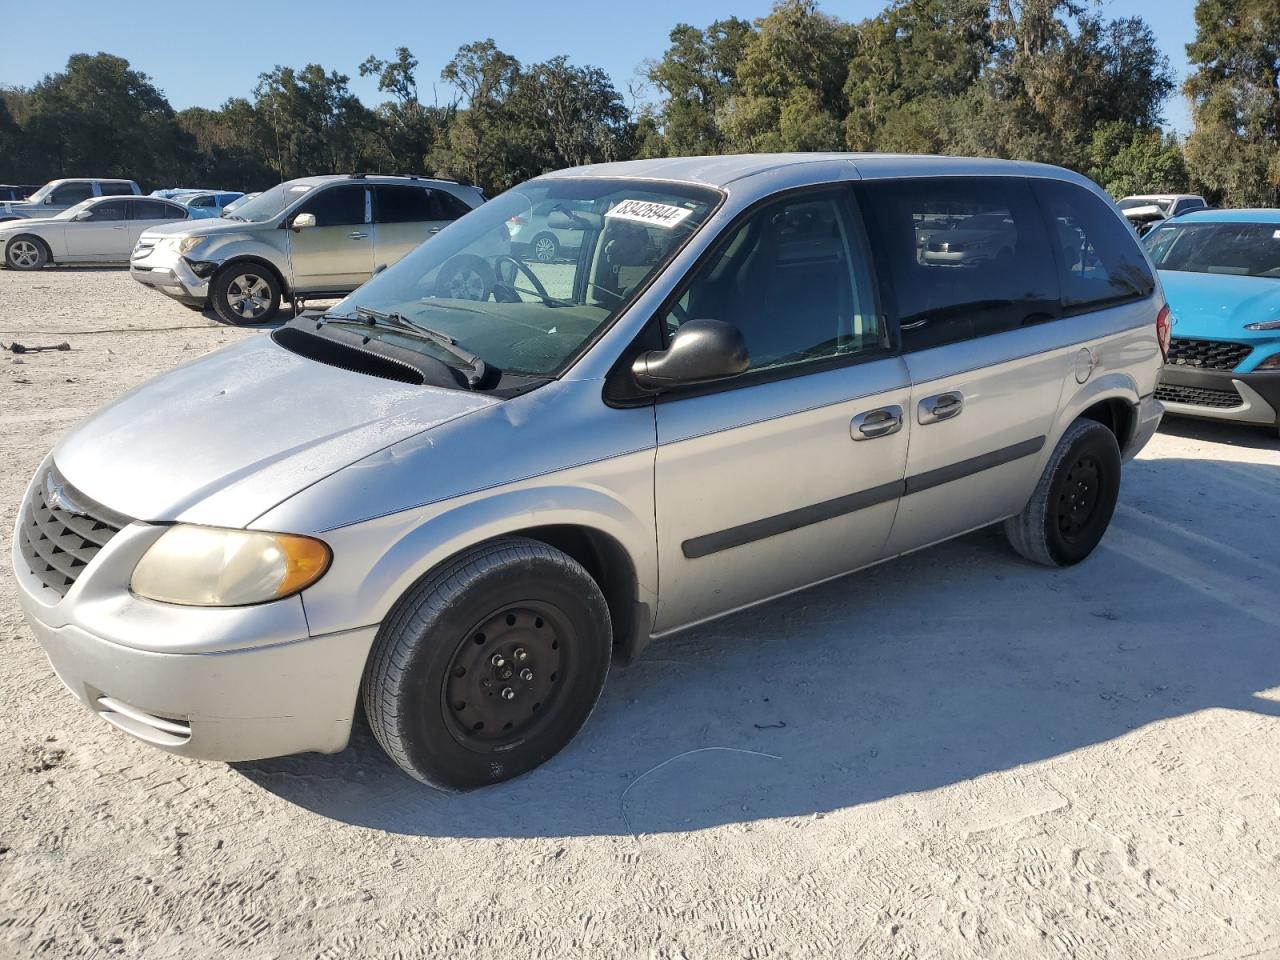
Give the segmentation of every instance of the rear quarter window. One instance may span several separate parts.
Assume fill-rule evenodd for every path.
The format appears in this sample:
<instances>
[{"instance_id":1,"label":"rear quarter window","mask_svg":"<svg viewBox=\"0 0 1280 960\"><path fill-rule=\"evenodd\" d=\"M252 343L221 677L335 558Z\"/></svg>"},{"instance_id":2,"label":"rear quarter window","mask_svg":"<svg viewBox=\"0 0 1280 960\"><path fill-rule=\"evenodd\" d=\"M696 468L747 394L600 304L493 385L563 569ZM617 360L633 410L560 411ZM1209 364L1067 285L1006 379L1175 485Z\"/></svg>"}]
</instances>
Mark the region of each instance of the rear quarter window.
<instances>
[{"instance_id":1,"label":"rear quarter window","mask_svg":"<svg viewBox=\"0 0 1280 960\"><path fill-rule=\"evenodd\" d=\"M1059 315L1059 287L1052 252L1040 212L1027 181L1017 178L940 178L870 181L862 187L862 196L882 283L889 288L898 316L904 350L909 352L1003 332L1055 318Z\"/></svg>"},{"instance_id":2,"label":"rear quarter window","mask_svg":"<svg viewBox=\"0 0 1280 960\"><path fill-rule=\"evenodd\" d=\"M1136 236L1102 199L1081 186L1063 181L1046 180L1037 182L1035 189L1045 213L1058 258L1064 308L1070 312L1084 312L1150 296L1154 290L1154 280Z\"/></svg>"}]
</instances>

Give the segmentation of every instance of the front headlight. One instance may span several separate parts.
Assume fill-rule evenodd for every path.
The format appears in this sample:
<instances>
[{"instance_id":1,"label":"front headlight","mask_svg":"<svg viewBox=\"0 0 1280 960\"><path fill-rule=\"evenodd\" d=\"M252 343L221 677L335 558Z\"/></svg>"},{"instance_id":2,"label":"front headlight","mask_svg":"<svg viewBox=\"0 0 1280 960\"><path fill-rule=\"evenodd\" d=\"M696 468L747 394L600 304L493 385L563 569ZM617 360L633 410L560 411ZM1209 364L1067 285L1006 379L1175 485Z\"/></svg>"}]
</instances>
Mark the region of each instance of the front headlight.
<instances>
[{"instance_id":1,"label":"front headlight","mask_svg":"<svg viewBox=\"0 0 1280 960\"><path fill-rule=\"evenodd\" d=\"M171 237L163 238L156 246L176 251L179 255L185 255L203 244L207 238L202 236L193 237Z\"/></svg>"},{"instance_id":2,"label":"front headlight","mask_svg":"<svg viewBox=\"0 0 1280 960\"><path fill-rule=\"evenodd\" d=\"M144 598L175 604L205 606L238 606L255 604L291 596L317 581L327 571L332 553L324 542L305 536L176 524L168 529L145 553L132 572L131 590Z\"/></svg>"},{"instance_id":3,"label":"front headlight","mask_svg":"<svg viewBox=\"0 0 1280 960\"><path fill-rule=\"evenodd\" d=\"M1265 331L1280 330L1280 320L1271 320L1246 324L1244 329L1254 331Z\"/></svg>"}]
</instances>

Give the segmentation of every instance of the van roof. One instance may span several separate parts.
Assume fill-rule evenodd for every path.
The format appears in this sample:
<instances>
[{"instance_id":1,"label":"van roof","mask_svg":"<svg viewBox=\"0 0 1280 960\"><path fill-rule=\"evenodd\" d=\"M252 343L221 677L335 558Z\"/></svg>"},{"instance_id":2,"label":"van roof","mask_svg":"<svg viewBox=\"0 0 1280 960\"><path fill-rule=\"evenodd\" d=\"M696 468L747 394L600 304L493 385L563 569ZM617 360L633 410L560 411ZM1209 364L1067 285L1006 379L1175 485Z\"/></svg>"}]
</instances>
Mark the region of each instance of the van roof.
<instances>
[{"instance_id":1,"label":"van roof","mask_svg":"<svg viewBox=\"0 0 1280 960\"><path fill-rule=\"evenodd\" d=\"M748 177L814 164L837 166L847 164L857 171L874 166L876 176L967 175L1061 175L1075 180L1077 176L1054 166L988 158L975 158L877 153L814 152L810 153L770 153L648 159L587 165L560 170L544 175L550 178L611 177L686 182L721 187Z\"/></svg>"}]
</instances>

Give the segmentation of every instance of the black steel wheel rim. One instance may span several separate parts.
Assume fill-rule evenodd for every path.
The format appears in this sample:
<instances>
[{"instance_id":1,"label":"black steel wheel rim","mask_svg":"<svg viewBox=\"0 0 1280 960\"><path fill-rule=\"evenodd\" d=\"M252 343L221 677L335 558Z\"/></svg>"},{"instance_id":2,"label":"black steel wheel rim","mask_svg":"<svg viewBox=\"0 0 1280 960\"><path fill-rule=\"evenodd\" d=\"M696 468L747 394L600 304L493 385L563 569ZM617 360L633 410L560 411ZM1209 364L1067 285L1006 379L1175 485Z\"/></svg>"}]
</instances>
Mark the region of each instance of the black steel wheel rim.
<instances>
[{"instance_id":1,"label":"black steel wheel rim","mask_svg":"<svg viewBox=\"0 0 1280 960\"><path fill-rule=\"evenodd\" d=\"M509 749L528 739L551 721L562 700L571 667L570 654L575 633L566 615L555 606L541 601L522 601L505 606L476 624L459 643L449 664L442 690L442 712L451 735L465 748L486 753Z\"/></svg>"},{"instance_id":2,"label":"black steel wheel rim","mask_svg":"<svg viewBox=\"0 0 1280 960\"><path fill-rule=\"evenodd\" d=\"M1095 456L1086 453L1076 458L1069 468L1060 489L1057 506L1057 523L1060 534L1066 541L1075 541L1087 533L1096 517L1102 500L1103 484L1103 474L1101 465Z\"/></svg>"}]
</instances>

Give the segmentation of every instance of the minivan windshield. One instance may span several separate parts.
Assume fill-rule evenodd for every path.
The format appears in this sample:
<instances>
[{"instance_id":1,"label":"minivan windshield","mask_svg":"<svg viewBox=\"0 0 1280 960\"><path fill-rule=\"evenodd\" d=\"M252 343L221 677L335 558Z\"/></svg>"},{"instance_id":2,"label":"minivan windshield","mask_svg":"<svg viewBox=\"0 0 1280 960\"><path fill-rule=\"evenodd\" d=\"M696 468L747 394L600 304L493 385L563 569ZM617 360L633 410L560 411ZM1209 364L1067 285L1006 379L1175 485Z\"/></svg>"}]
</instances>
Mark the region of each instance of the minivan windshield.
<instances>
[{"instance_id":1,"label":"minivan windshield","mask_svg":"<svg viewBox=\"0 0 1280 960\"><path fill-rule=\"evenodd\" d=\"M1275 278L1280 278L1280 223L1240 222L1174 222L1151 231L1143 241L1157 269L1203 273Z\"/></svg>"},{"instance_id":2,"label":"minivan windshield","mask_svg":"<svg viewBox=\"0 0 1280 960\"><path fill-rule=\"evenodd\" d=\"M253 222L265 222L273 219L305 194L314 188L314 184L295 182L287 182L275 186L237 207L229 219Z\"/></svg>"},{"instance_id":3,"label":"minivan windshield","mask_svg":"<svg viewBox=\"0 0 1280 960\"><path fill-rule=\"evenodd\" d=\"M527 182L488 202L445 228L329 311L329 317L355 318L359 307L443 335L504 373L540 377L557 375L595 335L621 313L639 291L703 225L721 198L717 190L689 185L602 178L555 178ZM389 324L370 330L370 335L452 364L456 359L428 338L415 337ZM555 244L538 243L548 235Z\"/></svg>"}]
</instances>

